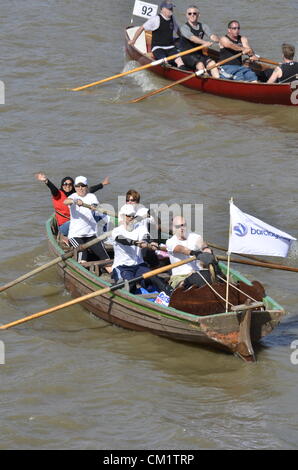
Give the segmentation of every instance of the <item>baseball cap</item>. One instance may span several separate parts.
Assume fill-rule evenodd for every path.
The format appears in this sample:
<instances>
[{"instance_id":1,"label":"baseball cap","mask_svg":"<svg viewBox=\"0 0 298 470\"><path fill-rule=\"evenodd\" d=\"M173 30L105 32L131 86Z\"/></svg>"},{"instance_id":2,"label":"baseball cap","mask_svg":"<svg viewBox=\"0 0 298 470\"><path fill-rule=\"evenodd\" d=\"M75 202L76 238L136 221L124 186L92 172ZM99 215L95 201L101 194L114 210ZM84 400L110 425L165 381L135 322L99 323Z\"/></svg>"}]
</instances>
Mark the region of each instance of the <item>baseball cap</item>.
<instances>
[{"instance_id":1,"label":"baseball cap","mask_svg":"<svg viewBox=\"0 0 298 470\"><path fill-rule=\"evenodd\" d=\"M82 176L79 176L75 178L75 186L79 184L89 185L88 184L88 182L86 177Z\"/></svg>"},{"instance_id":2,"label":"baseball cap","mask_svg":"<svg viewBox=\"0 0 298 470\"><path fill-rule=\"evenodd\" d=\"M164 1L160 4L160 8L162 8L173 9L175 6L172 2Z\"/></svg>"},{"instance_id":3,"label":"baseball cap","mask_svg":"<svg viewBox=\"0 0 298 470\"><path fill-rule=\"evenodd\" d=\"M129 204L125 204L120 210L119 214L121 214L129 216L131 215L134 216L136 215L136 212L133 206L134 205Z\"/></svg>"},{"instance_id":4,"label":"baseball cap","mask_svg":"<svg viewBox=\"0 0 298 470\"><path fill-rule=\"evenodd\" d=\"M136 213L136 217L139 217L143 218L149 215L148 214L149 209L144 207L140 207L137 211Z\"/></svg>"}]
</instances>

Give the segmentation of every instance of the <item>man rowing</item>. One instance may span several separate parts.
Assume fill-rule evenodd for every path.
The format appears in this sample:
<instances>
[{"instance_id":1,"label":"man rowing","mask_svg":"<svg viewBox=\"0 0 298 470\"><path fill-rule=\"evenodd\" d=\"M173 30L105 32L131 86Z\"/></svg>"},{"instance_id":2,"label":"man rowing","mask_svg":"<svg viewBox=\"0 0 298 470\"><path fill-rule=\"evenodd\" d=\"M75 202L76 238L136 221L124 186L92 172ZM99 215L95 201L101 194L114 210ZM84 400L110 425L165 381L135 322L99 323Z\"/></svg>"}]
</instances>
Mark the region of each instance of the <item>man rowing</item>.
<instances>
[{"instance_id":1,"label":"man rowing","mask_svg":"<svg viewBox=\"0 0 298 470\"><path fill-rule=\"evenodd\" d=\"M247 37L240 35L240 24L238 20L233 20L228 23L227 35L221 37L219 42L220 48L220 61L230 58L238 52L249 55L250 60L257 60L257 59L248 41ZM237 57L226 64L222 66L223 71L222 78L227 78L238 81L240 80L252 82L257 81L257 74L247 66L243 65L242 57Z\"/></svg>"},{"instance_id":2,"label":"man rowing","mask_svg":"<svg viewBox=\"0 0 298 470\"><path fill-rule=\"evenodd\" d=\"M175 45L175 35L179 36L179 27L173 16L173 8L176 6L170 1L163 1L160 5L160 13L147 20L143 25L138 28L132 40L128 41L128 45L134 45L139 36L145 31L152 31L152 40L151 49L154 56L157 60L179 53L179 52ZM178 68L185 69L184 63L181 57L178 57L173 61Z\"/></svg>"},{"instance_id":3,"label":"man rowing","mask_svg":"<svg viewBox=\"0 0 298 470\"><path fill-rule=\"evenodd\" d=\"M187 278L194 273L195 273L204 269L204 265L200 260L201 257L204 262L211 263L215 261L211 251L207 244L203 239L202 236L193 232L188 232L185 218L181 216L175 216L173 220L173 236L165 242L170 258L170 264L183 260L191 256L196 256L198 261L194 261L172 269L172 275L170 280L170 284L173 289L184 283Z\"/></svg>"},{"instance_id":4,"label":"man rowing","mask_svg":"<svg viewBox=\"0 0 298 470\"><path fill-rule=\"evenodd\" d=\"M199 22L200 13L197 6L188 6L186 13L187 22L181 26L180 31L181 32L180 47L183 51L191 49L199 45L204 45L208 48L212 43L207 40L209 38L215 42L219 42L219 39L217 35L211 32L210 28L206 24ZM186 66L193 70L205 70L207 65L210 67L216 64L210 57L201 53L201 51L198 51L184 56L183 60ZM217 67L214 67L210 72L214 78L219 78L219 73Z\"/></svg>"},{"instance_id":5,"label":"man rowing","mask_svg":"<svg viewBox=\"0 0 298 470\"><path fill-rule=\"evenodd\" d=\"M298 62L294 61L295 51L295 46L285 43L282 44L282 49L283 63L275 68L267 82L268 83L276 83L274 82L285 83L290 82L295 80L298 73Z\"/></svg>"},{"instance_id":6,"label":"man rowing","mask_svg":"<svg viewBox=\"0 0 298 470\"><path fill-rule=\"evenodd\" d=\"M150 238L146 225L142 224L135 226L136 210L132 204L125 204L122 208L122 219L120 225L113 229L111 237L114 249L114 260L112 268L112 279L116 282L124 280L130 281L135 278L140 277L150 270L143 257L142 250L146 248L151 249L156 249L151 247ZM152 285L158 290L166 292L169 295L172 291L169 285L161 279L156 276L152 276L149 281L141 280L142 287L146 288ZM136 293L136 285L132 283L129 286L130 292Z\"/></svg>"}]
</instances>

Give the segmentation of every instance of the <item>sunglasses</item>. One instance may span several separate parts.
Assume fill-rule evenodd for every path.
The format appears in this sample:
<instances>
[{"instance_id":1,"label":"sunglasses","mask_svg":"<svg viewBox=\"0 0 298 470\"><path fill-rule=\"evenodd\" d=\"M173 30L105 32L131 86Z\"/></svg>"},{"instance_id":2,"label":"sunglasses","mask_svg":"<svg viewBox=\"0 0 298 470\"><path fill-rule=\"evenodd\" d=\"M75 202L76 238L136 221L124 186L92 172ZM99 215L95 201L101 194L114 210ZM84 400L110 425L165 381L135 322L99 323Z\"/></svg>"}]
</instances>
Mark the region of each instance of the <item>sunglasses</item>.
<instances>
[{"instance_id":1,"label":"sunglasses","mask_svg":"<svg viewBox=\"0 0 298 470\"><path fill-rule=\"evenodd\" d=\"M69 183L65 182L64 181L63 186L72 186L73 184L74 183Z\"/></svg>"},{"instance_id":2,"label":"sunglasses","mask_svg":"<svg viewBox=\"0 0 298 470\"><path fill-rule=\"evenodd\" d=\"M136 202L136 199L127 199L126 202Z\"/></svg>"},{"instance_id":3,"label":"sunglasses","mask_svg":"<svg viewBox=\"0 0 298 470\"><path fill-rule=\"evenodd\" d=\"M173 226L177 229L184 227L186 227L186 223L184 223L179 225L175 225Z\"/></svg>"},{"instance_id":4,"label":"sunglasses","mask_svg":"<svg viewBox=\"0 0 298 470\"><path fill-rule=\"evenodd\" d=\"M200 13L194 12L188 12L187 15L189 16L193 15L196 16Z\"/></svg>"},{"instance_id":5,"label":"sunglasses","mask_svg":"<svg viewBox=\"0 0 298 470\"><path fill-rule=\"evenodd\" d=\"M76 185L74 186L76 187L87 187L87 185L80 183Z\"/></svg>"},{"instance_id":6,"label":"sunglasses","mask_svg":"<svg viewBox=\"0 0 298 470\"><path fill-rule=\"evenodd\" d=\"M135 215L126 215L126 217L133 218L135 218Z\"/></svg>"}]
</instances>

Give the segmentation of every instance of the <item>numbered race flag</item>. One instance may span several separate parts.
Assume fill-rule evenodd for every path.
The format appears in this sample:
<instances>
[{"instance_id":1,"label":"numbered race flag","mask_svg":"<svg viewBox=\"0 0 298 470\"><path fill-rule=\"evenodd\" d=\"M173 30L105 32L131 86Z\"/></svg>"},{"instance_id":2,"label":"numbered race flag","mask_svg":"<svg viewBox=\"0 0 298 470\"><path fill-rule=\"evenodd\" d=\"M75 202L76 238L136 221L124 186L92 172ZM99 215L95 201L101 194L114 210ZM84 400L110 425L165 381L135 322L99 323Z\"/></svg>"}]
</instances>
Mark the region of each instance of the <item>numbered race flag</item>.
<instances>
[{"instance_id":1,"label":"numbered race flag","mask_svg":"<svg viewBox=\"0 0 298 470\"><path fill-rule=\"evenodd\" d=\"M296 238L269 225L254 217L242 212L230 201L230 228L229 247L228 249L230 253L254 254L258 255L286 257L288 253L291 244Z\"/></svg>"},{"instance_id":2,"label":"numbered race flag","mask_svg":"<svg viewBox=\"0 0 298 470\"><path fill-rule=\"evenodd\" d=\"M134 5L133 14L135 16L143 17L148 19L156 15L158 10L158 5L145 2L138 0L136 0Z\"/></svg>"}]
</instances>

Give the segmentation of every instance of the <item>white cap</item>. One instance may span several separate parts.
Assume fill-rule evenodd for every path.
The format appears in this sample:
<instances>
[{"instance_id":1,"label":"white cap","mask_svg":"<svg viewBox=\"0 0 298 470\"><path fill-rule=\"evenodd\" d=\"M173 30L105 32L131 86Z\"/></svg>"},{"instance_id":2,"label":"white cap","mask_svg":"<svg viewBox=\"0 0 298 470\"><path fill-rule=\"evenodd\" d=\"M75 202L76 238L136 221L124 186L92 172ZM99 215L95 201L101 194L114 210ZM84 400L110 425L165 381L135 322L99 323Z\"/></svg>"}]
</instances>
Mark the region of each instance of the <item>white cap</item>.
<instances>
[{"instance_id":1,"label":"white cap","mask_svg":"<svg viewBox=\"0 0 298 470\"><path fill-rule=\"evenodd\" d=\"M141 207L137 210L136 215L138 217L139 217L143 218L148 216L148 213L149 209L144 207Z\"/></svg>"},{"instance_id":2,"label":"white cap","mask_svg":"<svg viewBox=\"0 0 298 470\"><path fill-rule=\"evenodd\" d=\"M126 204L122 206L119 212L119 215L127 215L127 216L131 215L135 216L136 214L136 212L134 206L131 204Z\"/></svg>"},{"instance_id":3,"label":"white cap","mask_svg":"<svg viewBox=\"0 0 298 470\"><path fill-rule=\"evenodd\" d=\"M86 177L83 176L79 176L75 178L75 186L81 183L81 184L88 185L88 182Z\"/></svg>"}]
</instances>

